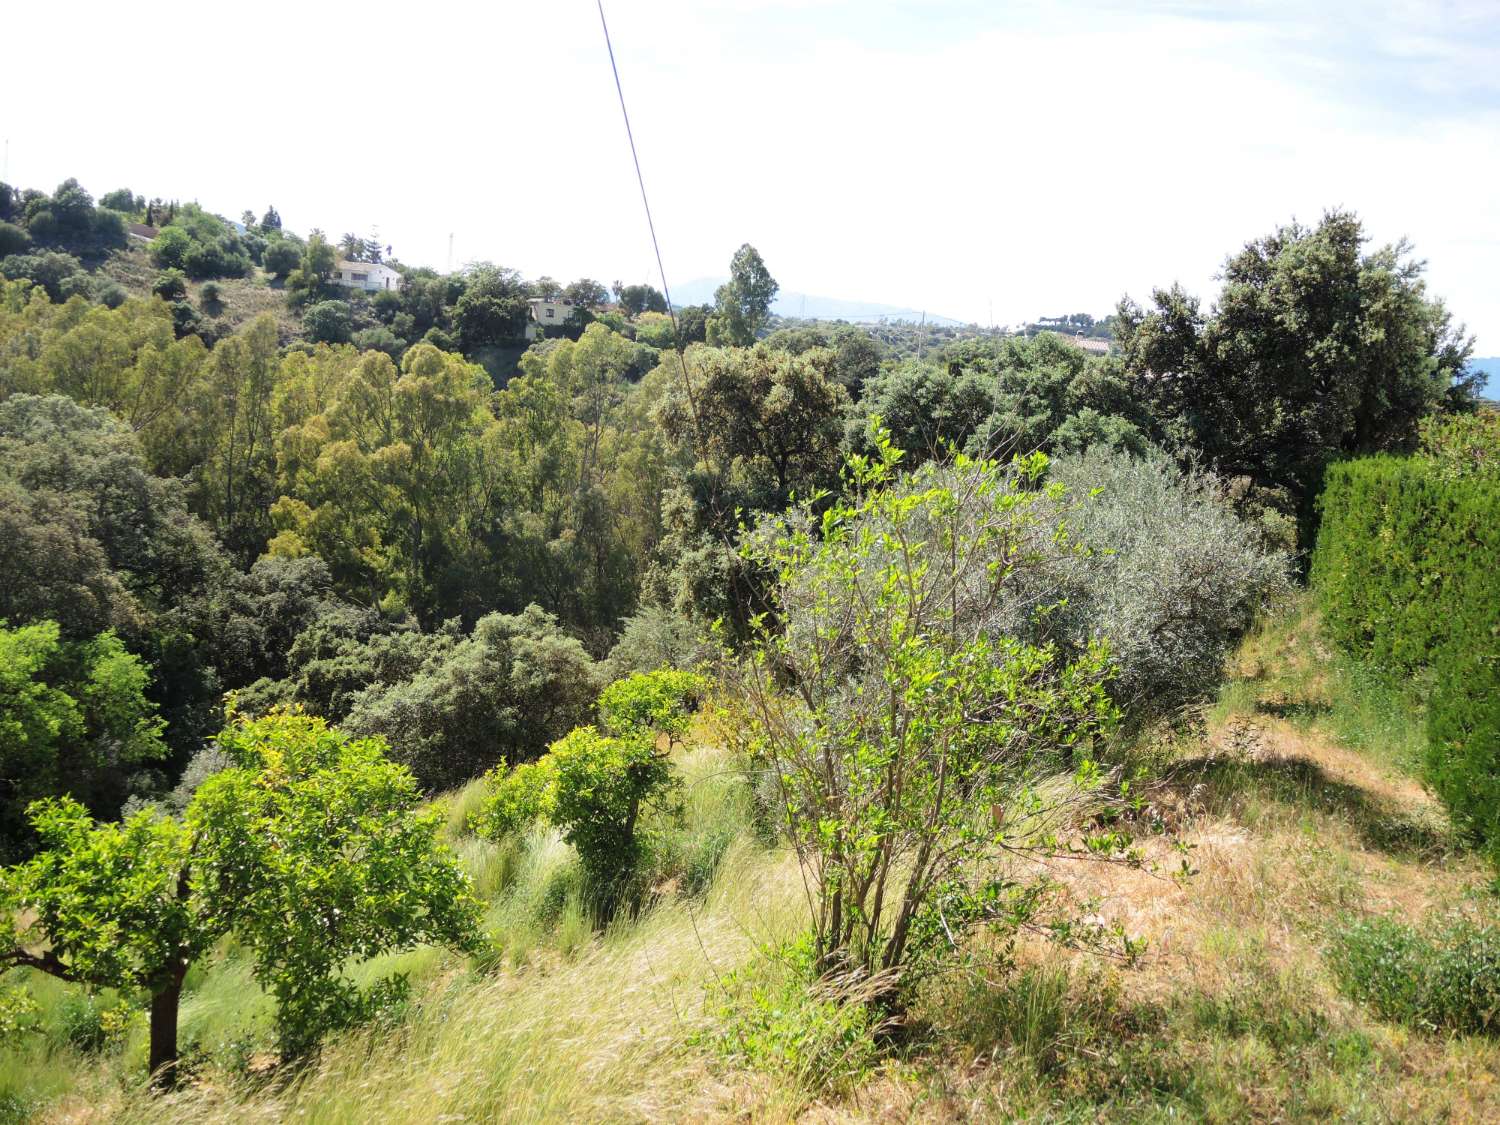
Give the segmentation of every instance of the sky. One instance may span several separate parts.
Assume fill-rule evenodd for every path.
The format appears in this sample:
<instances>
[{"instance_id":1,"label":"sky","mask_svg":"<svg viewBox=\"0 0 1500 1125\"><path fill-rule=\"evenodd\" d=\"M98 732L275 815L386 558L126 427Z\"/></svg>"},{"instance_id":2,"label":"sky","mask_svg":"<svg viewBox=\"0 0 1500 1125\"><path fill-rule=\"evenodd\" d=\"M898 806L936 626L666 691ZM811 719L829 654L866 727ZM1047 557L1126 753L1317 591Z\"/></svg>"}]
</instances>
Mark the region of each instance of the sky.
<instances>
[{"instance_id":1,"label":"sky","mask_svg":"<svg viewBox=\"0 0 1500 1125\"><path fill-rule=\"evenodd\" d=\"M1377 244L1407 237L1428 266L1429 287L1478 338L1478 355L1500 353L1500 0L1057 1L604 0L669 282L724 275L736 246L753 243L785 290L907 306L965 320L1011 324L1068 312L1108 313L1124 293L1141 299L1174 281L1211 298L1222 261L1241 244L1293 219L1312 223L1334 206L1356 210ZM97 195L114 188L197 201L229 217L274 204L291 230L378 233L404 263L448 267L482 259L566 281L578 277L659 283L594 0L393 3L101 4L86 0L65 11L31 3L7 14L7 66L0 125L9 183L48 189L72 175Z\"/></svg>"}]
</instances>

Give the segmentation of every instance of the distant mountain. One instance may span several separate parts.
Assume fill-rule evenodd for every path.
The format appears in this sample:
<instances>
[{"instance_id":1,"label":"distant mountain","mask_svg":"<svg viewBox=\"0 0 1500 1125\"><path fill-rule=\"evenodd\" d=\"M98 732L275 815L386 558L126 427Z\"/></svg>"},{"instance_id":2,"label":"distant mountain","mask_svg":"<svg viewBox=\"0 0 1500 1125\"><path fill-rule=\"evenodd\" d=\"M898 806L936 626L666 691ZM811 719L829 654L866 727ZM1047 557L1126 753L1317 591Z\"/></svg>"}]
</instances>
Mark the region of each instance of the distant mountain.
<instances>
[{"instance_id":1,"label":"distant mountain","mask_svg":"<svg viewBox=\"0 0 1500 1125\"><path fill-rule=\"evenodd\" d=\"M924 318L923 310L879 303L818 296L796 292L781 291L773 303L772 312L779 316L854 321L903 320L918 322ZM695 304L712 304L716 289L725 282L726 278L701 278L672 286L672 299L678 307ZM925 317L927 323L943 326L959 326L964 322L927 311Z\"/></svg>"},{"instance_id":2,"label":"distant mountain","mask_svg":"<svg viewBox=\"0 0 1500 1125\"><path fill-rule=\"evenodd\" d=\"M1469 365L1471 369L1482 372L1483 376L1478 388L1480 395L1486 397L1495 397L1500 396L1500 357L1471 358Z\"/></svg>"}]
</instances>

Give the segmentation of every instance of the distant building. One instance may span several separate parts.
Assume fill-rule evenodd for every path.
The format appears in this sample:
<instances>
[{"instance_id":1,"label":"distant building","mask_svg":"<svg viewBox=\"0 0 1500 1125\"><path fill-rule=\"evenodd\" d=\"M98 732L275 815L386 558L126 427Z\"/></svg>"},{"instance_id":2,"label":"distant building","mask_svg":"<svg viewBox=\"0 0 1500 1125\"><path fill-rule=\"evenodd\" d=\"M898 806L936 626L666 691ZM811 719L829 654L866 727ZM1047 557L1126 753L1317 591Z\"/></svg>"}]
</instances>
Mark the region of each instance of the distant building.
<instances>
[{"instance_id":1,"label":"distant building","mask_svg":"<svg viewBox=\"0 0 1500 1125\"><path fill-rule=\"evenodd\" d=\"M576 307L570 302L559 299L531 298L529 302L530 308L530 322L525 329L525 338L529 340L537 338L541 329L549 327L559 327L568 322Z\"/></svg>"},{"instance_id":2,"label":"distant building","mask_svg":"<svg viewBox=\"0 0 1500 1125\"><path fill-rule=\"evenodd\" d=\"M126 226L128 236L144 241L153 241L159 234L158 228L145 224L131 223Z\"/></svg>"},{"instance_id":3,"label":"distant building","mask_svg":"<svg viewBox=\"0 0 1500 1125\"><path fill-rule=\"evenodd\" d=\"M1071 337L1064 335L1063 338L1069 343L1090 354L1103 355L1108 354L1110 347L1110 341L1106 339L1076 335Z\"/></svg>"},{"instance_id":4,"label":"distant building","mask_svg":"<svg viewBox=\"0 0 1500 1125\"><path fill-rule=\"evenodd\" d=\"M331 281L341 286L372 292L387 290L399 290L401 283L401 274L386 264L341 260L337 262Z\"/></svg>"}]
</instances>

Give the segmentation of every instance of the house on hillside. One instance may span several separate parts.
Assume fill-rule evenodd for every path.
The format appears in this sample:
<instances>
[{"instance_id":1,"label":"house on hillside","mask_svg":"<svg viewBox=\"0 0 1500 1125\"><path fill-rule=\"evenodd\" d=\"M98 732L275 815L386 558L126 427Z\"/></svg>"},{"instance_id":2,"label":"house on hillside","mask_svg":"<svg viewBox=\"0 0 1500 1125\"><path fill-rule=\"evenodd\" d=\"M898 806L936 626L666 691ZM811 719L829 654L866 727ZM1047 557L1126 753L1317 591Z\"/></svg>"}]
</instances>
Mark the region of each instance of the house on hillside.
<instances>
[{"instance_id":1,"label":"house on hillside","mask_svg":"<svg viewBox=\"0 0 1500 1125\"><path fill-rule=\"evenodd\" d=\"M149 242L155 240L159 232L158 227L137 223L130 223L126 225L127 235L141 241Z\"/></svg>"},{"instance_id":2,"label":"house on hillside","mask_svg":"<svg viewBox=\"0 0 1500 1125\"><path fill-rule=\"evenodd\" d=\"M525 331L525 338L529 340L536 339L542 329L550 327L559 327L568 322L576 307L570 302L559 299L539 298L531 298L529 302L530 308L530 320Z\"/></svg>"},{"instance_id":3,"label":"house on hillside","mask_svg":"<svg viewBox=\"0 0 1500 1125\"><path fill-rule=\"evenodd\" d=\"M1090 354L1101 355L1109 354L1110 346L1110 340L1093 337L1086 337L1082 335L1068 336L1064 335L1063 338L1069 343Z\"/></svg>"},{"instance_id":4,"label":"house on hillside","mask_svg":"<svg viewBox=\"0 0 1500 1125\"><path fill-rule=\"evenodd\" d=\"M331 281L340 286L372 292L387 290L399 290L401 283L401 273L384 263L361 262L341 260L336 265Z\"/></svg>"}]
</instances>

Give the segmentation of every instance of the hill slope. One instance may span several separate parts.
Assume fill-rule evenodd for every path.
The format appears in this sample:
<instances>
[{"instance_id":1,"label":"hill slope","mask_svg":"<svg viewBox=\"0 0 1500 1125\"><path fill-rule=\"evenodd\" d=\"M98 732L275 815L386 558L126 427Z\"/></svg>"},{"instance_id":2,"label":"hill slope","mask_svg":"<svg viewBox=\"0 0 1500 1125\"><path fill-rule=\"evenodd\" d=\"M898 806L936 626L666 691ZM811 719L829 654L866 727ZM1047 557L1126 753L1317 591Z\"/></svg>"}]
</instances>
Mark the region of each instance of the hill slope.
<instances>
[{"instance_id":1,"label":"hill slope","mask_svg":"<svg viewBox=\"0 0 1500 1125\"><path fill-rule=\"evenodd\" d=\"M1455 918L1492 912L1480 863L1455 845L1440 808L1407 773L1422 737L1419 718L1337 665L1306 612L1264 628L1247 642L1205 736L1164 748L1151 810L1189 846L1191 878L1083 863L1057 872L1063 892L1150 942L1138 967L1023 940L1012 974L941 977L925 989L904 1042L881 1058L826 1023L827 1009L794 1006L755 950L796 934L805 908L795 859L757 841L733 763L702 729L683 760L688 808L682 847L712 847L717 873L704 898L664 885L654 908L593 938L569 896L570 852L553 833L535 832L514 846L484 843L461 828L471 789L453 799L454 841L507 944L487 974L430 950L385 963L413 974L415 999L378 1026L336 1038L311 1069L275 1082L274 1059L254 1047L266 1007L234 951L189 983L183 1037L198 1045L198 1078L166 1100L144 1094L138 1083L142 1028L133 1026L123 1051L86 1054L63 1037L40 1046L0 1048L0 1105L60 1121L537 1121L695 1120L926 1121L1008 1118L1086 1120L1496 1120L1500 1115L1500 1043L1483 1037L1428 1034L1386 1022L1340 993L1333 948L1352 921L1365 917ZM725 1048L723 1019L735 1009L766 1021L756 1056ZM1178 855L1160 835L1145 845L1166 872Z\"/></svg>"}]
</instances>

